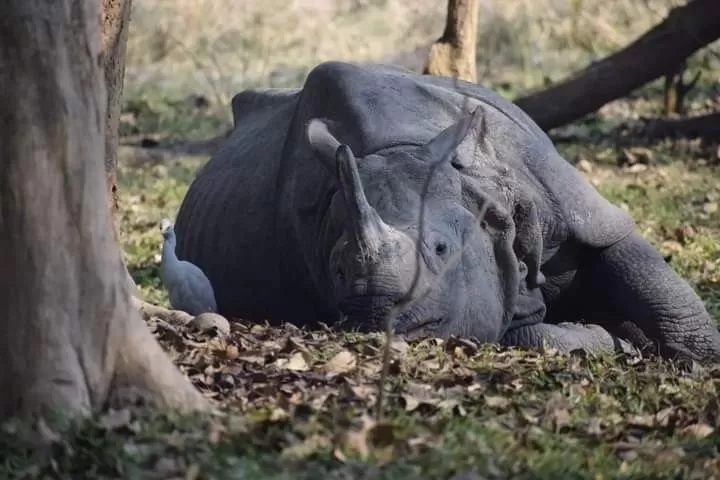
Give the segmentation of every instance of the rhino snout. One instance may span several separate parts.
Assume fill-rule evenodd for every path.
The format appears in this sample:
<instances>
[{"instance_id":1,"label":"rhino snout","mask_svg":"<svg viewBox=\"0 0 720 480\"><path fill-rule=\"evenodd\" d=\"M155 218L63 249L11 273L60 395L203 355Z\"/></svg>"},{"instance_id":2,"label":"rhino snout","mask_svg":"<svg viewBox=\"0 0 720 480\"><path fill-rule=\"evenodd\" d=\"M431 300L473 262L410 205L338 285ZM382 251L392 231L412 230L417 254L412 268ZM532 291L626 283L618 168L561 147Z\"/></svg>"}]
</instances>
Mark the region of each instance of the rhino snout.
<instances>
[{"instance_id":1,"label":"rhino snout","mask_svg":"<svg viewBox=\"0 0 720 480\"><path fill-rule=\"evenodd\" d=\"M396 303L397 300L387 295L350 295L341 299L338 304L338 308L344 318L343 325L348 327L366 331L382 328L383 322L388 314Z\"/></svg>"}]
</instances>

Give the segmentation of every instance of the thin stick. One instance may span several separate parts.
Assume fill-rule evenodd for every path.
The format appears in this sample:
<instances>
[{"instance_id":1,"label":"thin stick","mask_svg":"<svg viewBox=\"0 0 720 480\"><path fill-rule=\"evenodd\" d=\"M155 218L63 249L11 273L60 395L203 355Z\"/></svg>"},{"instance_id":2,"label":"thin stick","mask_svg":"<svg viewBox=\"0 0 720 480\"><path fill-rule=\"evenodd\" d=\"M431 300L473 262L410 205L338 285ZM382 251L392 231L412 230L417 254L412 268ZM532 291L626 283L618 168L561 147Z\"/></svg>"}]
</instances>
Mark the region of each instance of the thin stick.
<instances>
[{"instance_id":1,"label":"thin stick","mask_svg":"<svg viewBox=\"0 0 720 480\"><path fill-rule=\"evenodd\" d=\"M425 201L431 180L436 169L441 165L447 162L454 149L451 149L437 161L432 164L423 186L421 197L421 207L419 217L418 235L416 240L415 249L416 260L415 269L412 281L406 293L395 304L386 315L385 322L385 344L383 349L382 366L376 403L376 421L381 421L385 395L385 387L389 373L390 356L393 337L393 321L402 311L413 306L429 292L432 286L438 282L461 257L464 252L465 244L460 247L448 260L438 274L435 281L417 294L416 290L421 276L421 249L424 238L425 206ZM483 220L488 204L486 200L481 207L477 217L478 224ZM463 107L466 112L469 100L466 96ZM455 140L454 146L462 139L458 136Z\"/></svg>"}]
</instances>

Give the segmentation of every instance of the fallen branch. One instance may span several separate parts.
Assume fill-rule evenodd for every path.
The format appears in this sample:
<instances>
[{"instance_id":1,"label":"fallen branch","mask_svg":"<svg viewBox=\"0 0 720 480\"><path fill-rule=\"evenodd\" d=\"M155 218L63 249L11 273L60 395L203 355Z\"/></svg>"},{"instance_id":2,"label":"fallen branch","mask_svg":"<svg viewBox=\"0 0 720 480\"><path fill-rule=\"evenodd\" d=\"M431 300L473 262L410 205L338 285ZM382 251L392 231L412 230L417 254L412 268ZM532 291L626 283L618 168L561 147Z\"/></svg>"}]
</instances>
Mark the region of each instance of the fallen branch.
<instances>
[{"instance_id":1,"label":"fallen branch","mask_svg":"<svg viewBox=\"0 0 720 480\"><path fill-rule=\"evenodd\" d=\"M678 68L689 56L720 37L720 0L692 0L686 5L672 9L666 19L622 50L586 68L549 88L516 100L516 104L521 108L545 131L567 124L595 111L610 101L623 97L635 89Z\"/></svg>"},{"instance_id":2,"label":"fallen branch","mask_svg":"<svg viewBox=\"0 0 720 480\"><path fill-rule=\"evenodd\" d=\"M137 142L127 143L122 143L118 149L119 162L131 166L137 166L150 163L160 163L171 158L179 156L211 156L216 152L228 137L233 129L229 129L213 137L199 140L185 140L169 142L165 143L161 142L156 142L146 139Z\"/></svg>"},{"instance_id":3,"label":"fallen branch","mask_svg":"<svg viewBox=\"0 0 720 480\"><path fill-rule=\"evenodd\" d=\"M720 139L720 112L717 112L709 114L695 117L677 118L666 118L646 119L645 124L642 130L642 135L651 139L674 138L680 137L687 138L700 138L714 140Z\"/></svg>"}]
</instances>

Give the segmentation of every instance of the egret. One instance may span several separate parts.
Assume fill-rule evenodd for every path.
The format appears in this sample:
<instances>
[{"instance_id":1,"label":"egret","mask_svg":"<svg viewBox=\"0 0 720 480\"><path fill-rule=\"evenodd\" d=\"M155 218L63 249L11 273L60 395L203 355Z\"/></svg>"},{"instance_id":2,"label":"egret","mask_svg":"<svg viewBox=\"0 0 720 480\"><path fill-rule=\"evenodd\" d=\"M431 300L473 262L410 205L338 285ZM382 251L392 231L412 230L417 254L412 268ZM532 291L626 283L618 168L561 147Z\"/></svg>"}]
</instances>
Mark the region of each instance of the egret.
<instances>
[{"instance_id":1,"label":"egret","mask_svg":"<svg viewBox=\"0 0 720 480\"><path fill-rule=\"evenodd\" d=\"M160 229L164 240L162 250L160 269L160 276L163 284L168 293L170 303L173 309L184 311L194 316L207 312L216 313L218 308L211 283L202 270L191 262L179 260L176 254L176 238L173 223L166 218L161 221Z\"/></svg>"}]
</instances>

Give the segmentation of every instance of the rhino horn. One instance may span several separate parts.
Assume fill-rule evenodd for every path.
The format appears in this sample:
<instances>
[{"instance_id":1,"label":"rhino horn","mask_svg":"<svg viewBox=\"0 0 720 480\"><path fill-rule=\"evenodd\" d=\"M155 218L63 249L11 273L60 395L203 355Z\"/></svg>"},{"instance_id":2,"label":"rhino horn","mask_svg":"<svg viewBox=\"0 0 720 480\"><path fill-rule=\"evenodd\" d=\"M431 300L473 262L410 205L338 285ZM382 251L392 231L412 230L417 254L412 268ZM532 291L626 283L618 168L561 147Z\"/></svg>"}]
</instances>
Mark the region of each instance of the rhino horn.
<instances>
[{"instance_id":1,"label":"rhino horn","mask_svg":"<svg viewBox=\"0 0 720 480\"><path fill-rule=\"evenodd\" d=\"M482 110L479 106L471 113L463 117L457 122L443 130L426 144L425 143L424 148L429 154L430 158L438 159L440 161L452 161L456 149L470 134L474 133L478 135L482 132L485 117L482 114Z\"/></svg>"},{"instance_id":2,"label":"rhino horn","mask_svg":"<svg viewBox=\"0 0 720 480\"><path fill-rule=\"evenodd\" d=\"M379 251L384 234L390 231L390 227L385 223L377 212L369 203L363 189L356 159L348 145L340 145L336 151L336 158L338 178L345 201L354 241L359 250L369 256L376 255Z\"/></svg>"},{"instance_id":3,"label":"rhino horn","mask_svg":"<svg viewBox=\"0 0 720 480\"><path fill-rule=\"evenodd\" d=\"M312 149L316 152L321 163L334 175L337 173L336 166L334 163L337 150L341 144L329 130L328 125L325 121L316 118L311 120L306 128L307 139Z\"/></svg>"}]
</instances>

